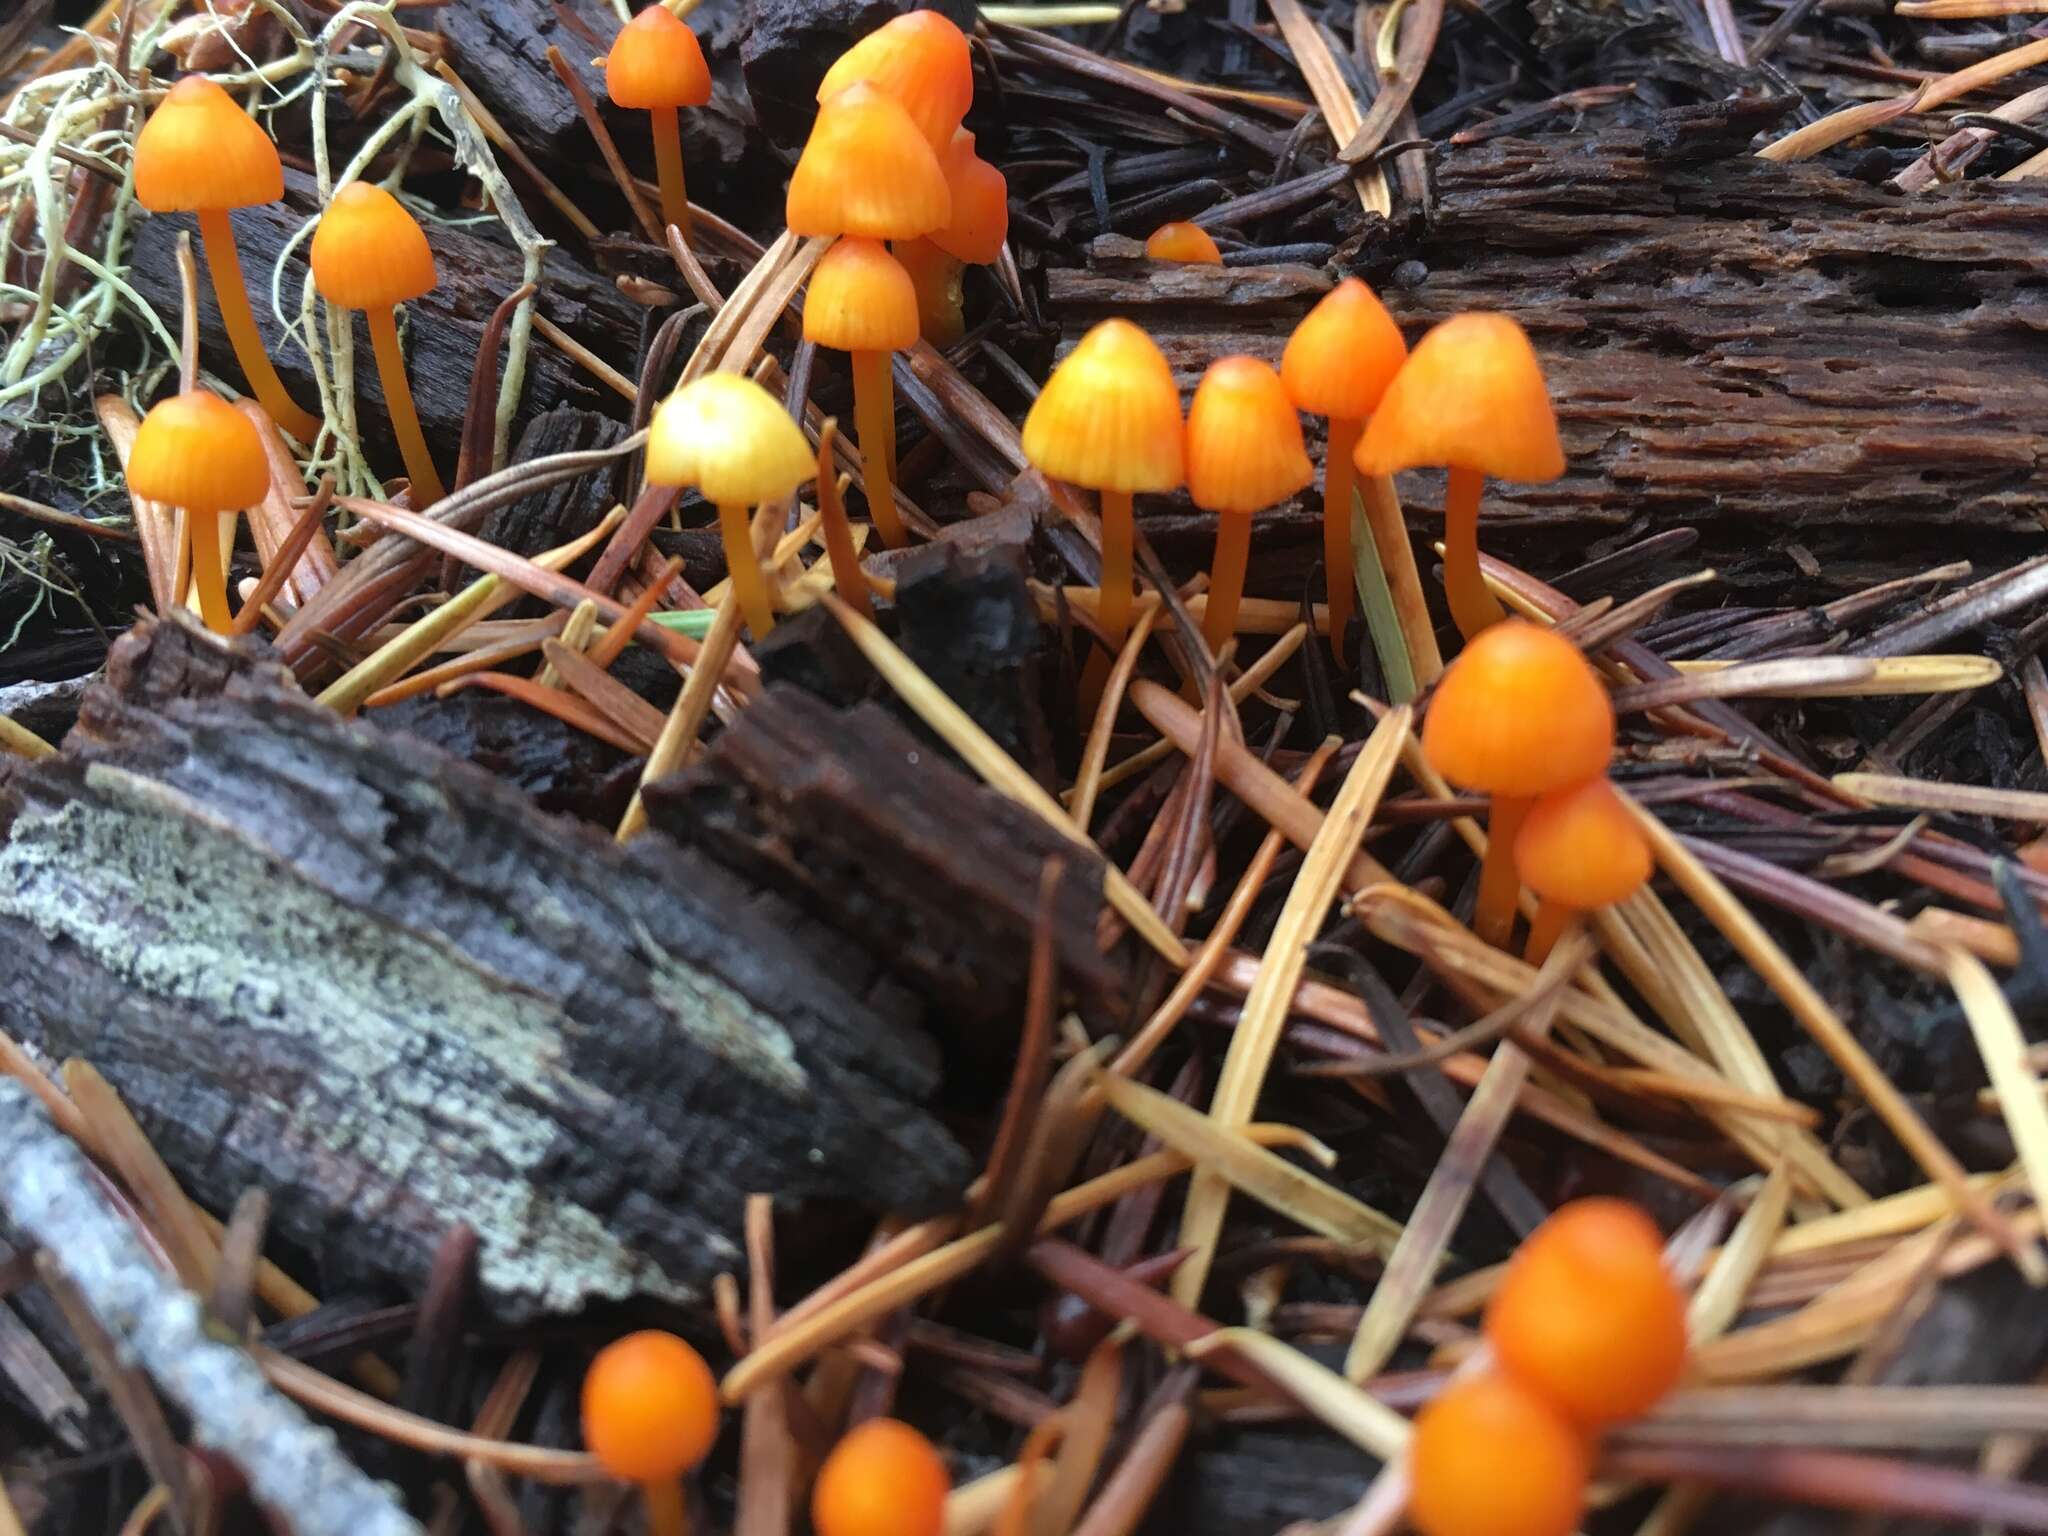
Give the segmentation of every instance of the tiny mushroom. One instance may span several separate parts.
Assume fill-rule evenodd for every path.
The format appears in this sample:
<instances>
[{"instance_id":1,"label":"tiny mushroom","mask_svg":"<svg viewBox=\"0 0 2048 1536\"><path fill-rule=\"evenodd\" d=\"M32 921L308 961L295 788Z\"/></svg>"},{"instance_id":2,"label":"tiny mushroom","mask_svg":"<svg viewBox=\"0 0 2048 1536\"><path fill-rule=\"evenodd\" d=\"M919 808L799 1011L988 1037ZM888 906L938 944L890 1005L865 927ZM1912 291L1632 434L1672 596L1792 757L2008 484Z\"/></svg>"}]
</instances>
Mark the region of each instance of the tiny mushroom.
<instances>
[{"instance_id":1,"label":"tiny mushroom","mask_svg":"<svg viewBox=\"0 0 2048 1536\"><path fill-rule=\"evenodd\" d=\"M1158 226L1146 239L1145 252L1148 259L1183 264L1222 265L1221 254L1213 238L1206 230L1191 222L1177 221Z\"/></svg>"},{"instance_id":2,"label":"tiny mushroom","mask_svg":"<svg viewBox=\"0 0 2048 1536\"><path fill-rule=\"evenodd\" d=\"M1418 1413L1408 1451L1409 1519L1422 1536L1571 1536L1582 1516L1592 1454L1583 1434L1542 1395L1496 1370L1483 1370L1454 1379Z\"/></svg>"},{"instance_id":3,"label":"tiny mushroom","mask_svg":"<svg viewBox=\"0 0 2048 1536\"><path fill-rule=\"evenodd\" d=\"M757 642L773 628L773 599L752 540L750 507L782 501L817 472L809 444L780 401L751 379L737 374L711 373L681 386L657 409L650 424L646 470L648 483L664 486L693 486L717 507L723 546L735 595Z\"/></svg>"},{"instance_id":4,"label":"tiny mushroom","mask_svg":"<svg viewBox=\"0 0 2048 1536\"><path fill-rule=\"evenodd\" d=\"M1514 846L1517 875L1541 900L1524 951L1529 962L1540 964L1569 925L1581 915L1626 900L1648 881L1653 865L1650 848L1630 808L1603 777L1540 797L1529 809Z\"/></svg>"},{"instance_id":5,"label":"tiny mushroom","mask_svg":"<svg viewBox=\"0 0 2048 1536\"><path fill-rule=\"evenodd\" d=\"M326 302L344 310L364 310L389 417L412 485L412 505L421 509L442 498L443 487L422 431L408 382L395 316L396 306L422 297L438 284L434 255L418 222L390 192L374 184L357 181L335 192L314 233L309 258L315 285Z\"/></svg>"},{"instance_id":6,"label":"tiny mushroom","mask_svg":"<svg viewBox=\"0 0 2048 1536\"><path fill-rule=\"evenodd\" d=\"M837 1442L819 1471L812 1493L812 1524L817 1536L942 1536L951 1481L943 1459L925 1436L907 1424L888 1418L874 1418L859 1424Z\"/></svg>"},{"instance_id":7,"label":"tiny mushroom","mask_svg":"<svg viewBox=\"0 0 2048 1536\"><path fill-rule=\"evenodd\" d=\"M653 3L639 13L618 33L605 60L607 93L615 106L649 112L664 223L689 231L689 214L678 112L680 108L705 106L711 99L713 81L695 32L662 4Z\"/></svg>"},{"instance_id":8,"label":"tiny mushroom","mask_svg":"<svg viewBox=\"0 0 2048 1536\"><path fill-rule=\"evenodd\" d=\"M136 137L133 164L136 199L152 212L194 212L225 329L251 391L282 429L308 445L319 435L321 421L294 403L276 372L250 307L230 217L232 209L279 201L284 192L281 160L269 136L220 85L202 75L187 75L172 88Z\"/></svg>"},{"instance_id":9,"label":"tiny mushroom","mask_svg":"<svg viewBox=\"0 0 2048 1536\"><path fill-rule=\"evenodd\" d=\"M919 9L901 14L853 44L828 68L815 96L821 107L835 95L857 83L867 83L900 103L935 154L944 155L973 100L972 54L968 40L959 27L937 10Z\"/></svg>"},{"instance_id":10,"label":"tiny mushroom","mask_svg":"<svg viewBox=\"0 0 2048 1536\"><path fill-rule=\"evenodd\" d=\"M1305 451L1299 417L1277 373L1266 363L1247 356L1228 356L1211 363L1197 388L1188 412L1186 461L1188 490L1196 506L1218 514L1218 530L1202 629L1212 653L1234 633L1246 573L1254 514L1294 495L1314 479L1313 467Z\"/></svg>"},{"instance_id":11,"label":"tiny mushroom","mask_svg":"<svg viewBox=\"0 0 2048 1536\"><path fill-rule=\"evenodd\" d=\"M941 159L949 190L951 217L946 225L919 239L895 243L894 252L911 275L916 286L924 338L936 346L952 345L965 332L960 275L965 264L990 265L999 259L1008 230L1007 182L1000 171L976 154L974 134L960 128Z\"/></svg>"},{"instance_id":12,"label":"tiny mushroom","mask_svg":"<svg viewBox=\"0 0 2048 1536\"><path fill-rule=\"evenodd\" d=\"M705 1459L717 1437L720 1413L717 1386L707 1363L690 1344L666 1332L642 1331L617 1339L596 1355L585 1377L582 1392L582 1423L585 1446L611 1476L640 1485L644 1495L649 1536L684 1536L686 1525L681 1478Z\"/></svg>"},{"instance_id":13,"label":"tiny mushroom","mask_svg":"<svg viewBox=\"0 0 2048 1536\"><path fill-rule=\"evenodd\" d=\"M263 500L271 485L269 460L258 431L247 417L207 390L195 390L164 399L149 411L136 434L126 469L130 494L178 508L184 517L190 549L193 584L203 622L212 632L224 634L232 629L226 590L226 556L234 541L235 515Z\"/></svg>"}]
</instances>

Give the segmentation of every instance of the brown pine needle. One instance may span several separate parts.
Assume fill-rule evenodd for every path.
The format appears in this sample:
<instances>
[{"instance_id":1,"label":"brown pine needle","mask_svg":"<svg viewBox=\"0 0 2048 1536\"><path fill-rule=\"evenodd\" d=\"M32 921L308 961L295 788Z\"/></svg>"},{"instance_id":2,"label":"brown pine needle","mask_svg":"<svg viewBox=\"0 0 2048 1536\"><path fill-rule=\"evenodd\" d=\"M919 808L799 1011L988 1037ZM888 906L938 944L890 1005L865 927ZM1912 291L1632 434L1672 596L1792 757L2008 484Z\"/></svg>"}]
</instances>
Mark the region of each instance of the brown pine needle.
<instances>
[{"instance_id":1,"label":"brown pine needle","mask_svg":"<svg viewBox=\"0 0 2048 1536\"><path fill-rule=\"evenodd\" d=\"M1163 609L1157 602L1141 608L1105 684L1089 734L1069 804L1069 812L1076 827L1085 834L1091 822L1115 723L1140 656Z\"/></svg>"},{"instance_id":2,"label":"brown pine needle","mask_svg":"<svg viewBox=\"0 0 2048 1536\"><path fill-rule=\"evenodd\" d=\"M1893 775L1856 772L1835 775L1833 781L1839 789L1871 804L1950 814L1973 815L2032 823L2048 823L2048 793L1996 789L1982 786L1943 783Z\"/></svg>"},{"instance_id":3,"label":"brown pine needle","mask_svg":"<svg viewBox=\"0 0 2048 1536\"><path fill-rule=\"evenodd\" d=\"M615 834L617 841L625 843L645 829L646 817L642 794L644 787L680 769L688 762L723 677L736 653L742 620L736 592L729 588L718 607L695 663L648 756L639 784Z\"/></svg>"}]
</instances>

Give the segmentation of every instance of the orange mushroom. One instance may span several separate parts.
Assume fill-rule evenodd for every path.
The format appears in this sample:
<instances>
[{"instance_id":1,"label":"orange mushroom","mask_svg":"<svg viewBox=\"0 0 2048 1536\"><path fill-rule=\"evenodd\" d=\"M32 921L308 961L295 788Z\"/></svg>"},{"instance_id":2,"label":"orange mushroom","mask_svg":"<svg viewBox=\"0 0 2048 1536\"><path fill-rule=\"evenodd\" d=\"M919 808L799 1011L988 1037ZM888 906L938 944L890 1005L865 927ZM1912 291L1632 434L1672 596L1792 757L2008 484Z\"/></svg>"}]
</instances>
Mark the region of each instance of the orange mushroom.
<instances>
[{"instance_id":1,"label":"orange mushroom","mask_svg":"<svg viewBox=\"0 0 2048 1536\"><path fill-rule=\"evenodd\" d=\"M194 212L225 330L250 389L280 427L308 445L318 437L322 422L293 401L275 370L250 307L230 217L231 210L280 200L283 196L282 165L270 136L216 83L201 74L181 78L150 117L136 138L133 164L136 196L146 209L156 213Z\"/></svg>"},{"instance_id":2,"label":"orange mushroom","mask_svg":"<svg viewBox=\"0 0 2048 1536\"><path fill-rule=\"evenodd\" d=\"M945 1528L945 1507L952 1483L943 1459L927 1438L911 1426L889 1418L866 1420L843 1436L826 1458L812 1490L812 1524L817 1536L940 1536Z\"/></svg>"},{"instance_id":3,"label":"orange mushroom","mask_svg":"<svg viewBox=\"0 0 2048 1536\"><path fill-rule=\"evenodd\" d=\"M1008 232L1007 181L999 170L977 155L973 133L959 129L941 160L948 186L952 217L946 225L919 239L895 243L894 253L910 273L917 290L923 334L935 346L949 346L963 334L961 275L963 264L988 265L998 260Z\"/></svg>"},{"instance_id":4,"label":"orange mushroom","mask_svg":"<svg viewBox=\"0 0 2048 1536\"><path fill-rule=\"evenodd\" d=\"M1629 807L1604 778L1595 778L1581 785L1544 795L1532 805L1515 840L1517 877L1541 898L1524 953L1529 962L1540 964L1569 924L1580 915L1628 899L1650 878L1653 863L1648 843Z\"/></svg>"},{"instance_id":5,"label":"orange mushroom","mask_svg":"<svg viewBox=\"0 0 2048 1536\"><path fill-rule=\"evenodd\" d=\"M856 431L863 455L870 516L886 544L899 548L907 542L907 532L894 503L893 351L916 345L919 333L918 297L911 276L879 241L849 235L838 240L812 271L802 323L806 340L848 353L852 369Z\"/></svg>"},{"instance_id":6,"label":"orange mushroom","mask_svg":"<svg viewBox=\"0 0 2048 1536\"><path fill-rule=\"evenodd\" d=\"M1218 514L1218 532L1203 623L1204 635L1213 653L1234 633L1248 562L1253 514L1293 495L1313 480L1314 469L1306 454L1299 418L1276 372L1267 364L1246 356L1228 356L1212 363L1197 388L1188 412L1186 458L1188 490L1196 506Z\"/></svg>"},{"instance_id":7,"label":"orange mushroom","mask_svg":"<svg viewBox=\"0 0 2048 1536\"><path fill-rule=\"evenodd\" d=\"M653 3L622 27L605 59L607 91L614 106L649 112L664 222L688 232L690 227L678 109L705 106L711 99L713 81L695 32L660 3Z\"/></svg>"},{"instance_id":8,"label":"orange mushroom","mask_svg":"<svg viewBox=\"0 0 2048 1536\"><path fill-rule=\"evenodd\" d=\"M1524 1240L1508 1265L1485 1315L1485 1333L1501 1369L1588 1430L1635 1417L1650 1410L1677 1384L1684 1371L1687 1348L1686 1300L1664 1264L1661 1233L1646 1213L1628 1201L1590 1197L1563 1206Z\"/></svg>"},{"instance_id":9,"label":"orange mushroom","mask_svg":"<svg viewBox=\"0 0 2048 1536\"><path fill-rule=\"evenodd\" d=\"M972 50L960 28L938 11L922 9L900 14L851 46L828 68L815 97L821 105L855 83L867 83L900 103L935 154L944 154L973 100Z\"/></svg>"},{"instance_id":10,"label":"orange mushroom","mask_svg":"<svg viewBox=\"0 0 2048 1536\"><path fill-rule=\"evenodd\" d=\"M1408 1450L1410 1522L1425 1536L1571 1536L1582 1514L1591 1461L1590 1448L1581 1433L1544 1397L1501 1373L1485 1371L1451 1381L1417 1416Z\"/></svg>"},{"instance_id":11,"label":"orange mushroom","mask_svg":"<svg viewBox=\"0 0 2048 1536\"><path fill-rule=\"evenodd\" d=\"M445 493L422 431L408 381L395 316L395 306L421 298L438 284L434 255L418 222L388 190L361 181L346 184L334 194L314 233L309 258L314 282L323 299L340 309L365 311L387 409L411 481L413 506L423 509Z\"/></svg>"},{"instance_id":12,"label":"orange mushroom","mask_svg":"<svg viewBox=\"0 0 2048 1536\"><path fill-rule=\"evenodd\" d=\"M708 1455L720 1427L717 1385L703 1357L685 1341L664 1332L643 1331L616 1340L597 1355L583 1380L582 1421L585 1446L611 1476L639 1484L645 1497L649 1536L683 1536L686 1526L681 1478Z\"/></svg>"},{"instance_id":13,"label":"orange mushroom","mask_svg":"<svg viewBox=\"0 0 2048 1536\"><path fill-rule=\"evenodd\" d=\"M1135 493L1167 493L1183 484L1185 442L1179 393L1165 357L1142 329L1124 319L1111 319L1095 325L1057 366L1028 413L1020 437L1026 459L1045 475L1100 493L1103 559L1097 622L1113 646L1128 631L1132 602Z\"/></svg>"},{"instance_id":14,"label":"orange mushroom","mask_svg":"<svg viewBox=\"0 0 2048 1536\"><path fill-rule=\"evenodd\" d=\"M126 477L131 495L178 508L185 518L191 555L193 583L204 624L213 633L228 634L232 626L226 591L225 551L233 542L234 515L263 500L270 488L270 465L261 438L251 421L210 391L194 390L161 401L146 414L131 448Z\"/></svg>"},{"instance_id":15,"label":"orange mushroom","mask_svg":"<svg viewBox=\"0 0 2048 1536\"><path fill-rule=\"evenodd\" d=\"M1354 455L1359 472L1377 477L1420 466L1446 466L1445 578L1453 618L1467 642L1506 615L1484 581L1479 562L1476 519L1485 476L1532 483L1556 480L1565 469L1555 418L1539 363L1521 325L1505 315L1469 312L1449 319L1425 335L1385 393Z\"/></svg>"},{"instance_id":16,"label":"orange mushroom","mask_svg":"<svg viewBox=\"0 0 2048 1536\"><path fill-rule=\"evenodd\" d=\"M1518 887L1514 851L1523 822L1535 798L1602 775L1613 752L1614 716L1610 699L1598 676L1573 644L1554 632L1516 619L1483 631L1447 669L1424 715L1422 746L1430 764L1455 786L1491 795L1489 835L1481 872L1474 926L1479 935L1498 947L1511 935Z\"/></svg>"},{"instance_id":17,"label":"orange mushroom","mask_svg":"<svg viewBox=\"0 0 2048 1536\"><path fill-rule=\"evenodd\" d=\"M1177 221L1161 225L1148 236L1145 246L1145 253L1148 259L1184 264L1222 265L1221 253L1214 240L1205 229L1190 222Z\"/></svg>"}]
</instances>

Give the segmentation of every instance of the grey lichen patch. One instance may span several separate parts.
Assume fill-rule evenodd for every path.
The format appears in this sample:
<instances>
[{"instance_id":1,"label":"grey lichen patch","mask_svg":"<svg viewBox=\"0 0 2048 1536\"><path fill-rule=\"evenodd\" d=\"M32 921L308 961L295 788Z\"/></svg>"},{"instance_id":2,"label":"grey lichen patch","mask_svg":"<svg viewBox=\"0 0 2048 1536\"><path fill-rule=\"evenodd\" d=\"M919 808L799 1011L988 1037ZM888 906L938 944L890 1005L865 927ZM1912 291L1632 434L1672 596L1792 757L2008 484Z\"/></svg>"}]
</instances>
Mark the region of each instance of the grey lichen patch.
<instances>
[{"instance_id":1,"label":"grey lichen patch","mask_svg":"<svg viewBox=\"0 0 2048 1536\"><path fill-rule=\"evenodd\" d=\"M676 1025L699 1046L783 1096L800 1102L808 1097L809 1084L788 1031L721 981L674 959L643 926L636 924L638 946L650 966L650 993Z\"/></svg>"}]
</instances>

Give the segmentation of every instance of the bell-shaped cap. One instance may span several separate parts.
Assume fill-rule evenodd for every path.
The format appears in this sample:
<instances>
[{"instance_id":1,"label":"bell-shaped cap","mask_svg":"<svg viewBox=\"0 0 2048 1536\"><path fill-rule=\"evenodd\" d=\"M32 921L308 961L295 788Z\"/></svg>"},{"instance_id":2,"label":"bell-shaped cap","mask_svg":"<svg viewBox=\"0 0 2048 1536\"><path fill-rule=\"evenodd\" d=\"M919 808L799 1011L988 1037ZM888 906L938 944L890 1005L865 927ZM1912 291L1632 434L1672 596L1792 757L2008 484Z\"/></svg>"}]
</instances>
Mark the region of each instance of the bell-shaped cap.
<instances>
[{"instance_id":1,"label":"bell-shaped cap","mask_svg":"<svg viewBox=\"0 0 2048 1536\"><path fill-rule=\"evenodd\" d=\"M1222 265L1222 256L1214 240L1206 230L1191 222L1177 221L1161 225L1148 236L1145 245L1145 254L1149 259L1184 264Z\"/></svg>"},{"instance_id":2,"label":"bell-shaped cap","mask_svg":"<svg viewBox=\"0 0 2048 1536\"><path fill-rule=\"evenodd\" d=\"M788 186L785 223L792 232L805 237L851 235L880 240L916 238L950 222L950 197L939 159L897 100L868 84L856 83L825 100Z\"/></svg>"},{"instance_id":3,"label":"bell-shaped cap","mask_svg":"<svg viewBox=\"0 0 2048 1536\"><path fill-rule=\"evenodd\" d=\"M1407 346L1397 325L1372 290L1359 278L1349 277L1337 285L1302 319L1289 339L1281 363L1281 378L1296 406L1305 412L1335 419L1361 421L1372 415L1407 358Z\"/></svg>"},{"instance_id":4,"label":"bell-shaped cap","mask_svg":"<svg viewBox=\"0 0 2048 1536\"><path fill-rule=\"evenodd\" d=\"M805 437L781 403L753 380L738 374L712 372L678 388L656 411L650 423L645 479L652 485L694 487L708 500L721 505L753 505L785 497L816 475L816 459Z\"/></svg>"},{"instance_id":5,"label":"bell-shaped cap","mask_svg":"<svg viewBox=\"0 0 2048 1536\"><path fill-rule=\"evenodd\" d=\"M712 91L711 75L695 32L658 1L640 12L619 31L605 60L607 93L615 106L631 109L698 107L709 103Z\"/></svg>"},{"instance_id":6,"label":"bell-shaped cap","mask_svg":"<svg viewBox=\"0 0 2048 1536\"><path fill-rule=\"evenodd\" d=\"M145 123L134 144L135 195L148 210L161 213L232 209L278 201L283 197L282 168L276 146L259 124L221 87L205 75L187 75L174 86Z\"/></svg>"},{"instance_id":7,"label":"bell-shaped cap","mask_svg":"<svg viewBox=\"0 0 2048 1536\"><path fill-rule=\"evenodd\" d=\"M803 320L803 336L819 345L844 351L892 351L914 347L919 335L918 295L911 275L881 243L870 239L847 237L838 240L818 263L807 284Z\"/></svg>"},{"instance_id":8,"label":"bell-shaped cap","mask_svg":"<svg viewBox=\"0 0 2048 1536\"><path fill-rule=\"evenodd\" d=\"M1360 472L1375 475L1421 466L1456 467L1511 481L1548 482L1563 474L1564 464L1554 413L1538 360L1521 325L1503 314L1475 312L1455 316L1428 332L1387 389L1354 455Z\"/></svg>"},{"instance_id":9,"label":"bell-shaped cap","mask_svg":"<svg viewBox=\"0 0 2048 1536\"><path fill-rule=\"evenodd\" d=\"M943 154L971 104L973 92L972 56L967 38L951 20L935 10L915 10L896 17L848 48L827 71L815 97L822 104L854 83L868 83L900 102L934 152Z\"/></svg>"},{"instance_id":10,"label":"bell-shaped cap","mask_svg":"<svg viewBox=\"0 0 2048 1536\"><path fill-rule=\"evenodd\" d=\"M257 429L246 417L208 390L196 390L164 399L147 412L136 435L126 468L130 494L202 515L242 510L261 502L270 488L270 464Z\"/></svg>"},{"instance_id":11,"label":"bell-shaped cap","mask_svg":"<svg viewBox=\"0 0 2048 1536\"><path fill-rule=\"evenodd\" d=\"M1528 811L1515 844L1516 865L1521 881L1545 899L1577 911L1592 911L1627 899L1649 879L1653 867L1650 849L1633 813L1604 777L1595 777L1580 785L1543 795Z\"/></svg>"},{"instance_id":12,"label":"bell-shaped cap","mask_svg":"<svg viewBox=\"0 0 2048 1536\"><path fill-rule=\"evenodd\" d=\"M985 265L996 262L1008 233L1007 183L1003 173L976 153L974 135L964 129L957 131L941 162L949 190L951 216L947 224L926 236L933 245L963 262Z\"/></svg>"},{"instance_id":13,"label":"bell-shaped cap","mask_svg":"<svg viewBox=\"0 0 2048 1536\"><path fill-rule=\"evenodd\" d=\"M1518 798L1533 798L1603 775L1614 749L1614 714L1606 688L1578 648L1553 631L1512 618L1491 626L1470 642L1443 675L1425 715L1422 742L1427 759L1447 780L1463 789Z\"/></svg>"},{"instance_id":14,"label":"bell-shaped cap","mask_svg":"<svg viewBox=\"0 0 2048 1536\"><path fill-rule=\"evenodd\" d=\"M1315 473L1305 450L1299 416L1272 367L1247 356L1229 356L1212 363L1197 388L1188 412L1186 460L1188 490L1196 505L1217 513L1249 515L1286 499L1310 483Z\"/></svg>"},{"instance_id":15,"label":"bell-shaped cap","mask_svg":"<svg viewBox=\"0 0 2048 1536\"><path fill-rule=\"evenodd\" d=\"M1182 484L1184 471L1183 423L1179 393L1165 357L1142 329L1125 319L1105 320L1091 329L1055 369L1029 411L1022 429L1022 447L1028 461L1047 476L1089 489L1133 494L1171 491Z\"/></svg>"},{"instance_id":16,"label":"bell-shaped cap","mask_svg":"<svg viewBox=\"0 0 2048 1536\"><path fill-rule=\"evenodd\" d=\"M437 286L436 264L424 232L412 214L390 192L375 184L358 181L343 186L333 196L313 235L308 259L317 290L328 303L346 309L384 309L419 298Z\"/></svg>"}]
</instances>

